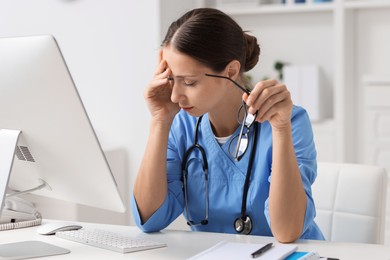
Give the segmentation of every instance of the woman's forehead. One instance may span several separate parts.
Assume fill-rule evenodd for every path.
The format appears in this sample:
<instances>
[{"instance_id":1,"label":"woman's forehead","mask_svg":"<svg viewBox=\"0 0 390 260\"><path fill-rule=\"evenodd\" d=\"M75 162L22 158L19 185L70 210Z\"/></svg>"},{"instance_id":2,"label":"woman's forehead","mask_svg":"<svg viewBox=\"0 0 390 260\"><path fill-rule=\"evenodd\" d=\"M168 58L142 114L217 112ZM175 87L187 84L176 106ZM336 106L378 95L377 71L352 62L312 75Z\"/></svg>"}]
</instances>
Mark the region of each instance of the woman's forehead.
<instances>
[{"instance_id":1,"label":"woman's forehead","mask_svg":"<svg viewBox=\"0 0 390 260\"><path fill-rule=\"evenodd\" d=\"M173 74L178 76L182 75L182 76L186 75L188 76L192 75L193 76L197 75L202 74L209 70L206 66L190 56L183 53L172 47L168 46L163 48L163 59L165 59L169 68L170 68Z\"/></svg>"}]
</instances>

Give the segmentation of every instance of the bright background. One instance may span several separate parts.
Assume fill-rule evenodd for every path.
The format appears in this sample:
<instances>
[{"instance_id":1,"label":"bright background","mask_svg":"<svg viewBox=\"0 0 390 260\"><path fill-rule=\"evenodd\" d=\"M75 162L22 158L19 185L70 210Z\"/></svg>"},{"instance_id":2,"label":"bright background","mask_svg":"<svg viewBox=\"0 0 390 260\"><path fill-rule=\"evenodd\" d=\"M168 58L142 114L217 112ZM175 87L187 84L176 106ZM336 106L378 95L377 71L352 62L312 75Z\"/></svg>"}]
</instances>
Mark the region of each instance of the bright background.
<instances>
[{"instance_id":1,"label":"bright background","mask_svg":"<svg viewBox=\"0 0 390 260\"><path fill-rule=\"evenodd\" d=\"M390 1L336 0L330 3L307 6L279 6L269 5L262 7L224 6L225 10L242 25L244 30L249 30L258 37L262 50L260 64L250 73L255 82L266 76L274 77L276 73L273 67L275 61L280 60L296 65L315 65L319 67L322 75L321 88L325 91L320 100L326 111L324 119L313 123L318 151L318 159L322 161L367 163L379 165L390 169L390 74ZM225 1L179 0L151 0L147 1L117 0L0 0L0 37L43 34L51 34L56 37L98 137L104 150L113 152L113 163L123 196L128 206L134 181L143 153L148 133L148 123L149 115L143 99L143 89L151 78L157 61L157 50L168 25L185 11L198 6L214 6ZM130 212L120 214L34 197L44 217L127 224L133 223ZM182 227L181 221L173 226Z\"/></svg>"}]
</instances>

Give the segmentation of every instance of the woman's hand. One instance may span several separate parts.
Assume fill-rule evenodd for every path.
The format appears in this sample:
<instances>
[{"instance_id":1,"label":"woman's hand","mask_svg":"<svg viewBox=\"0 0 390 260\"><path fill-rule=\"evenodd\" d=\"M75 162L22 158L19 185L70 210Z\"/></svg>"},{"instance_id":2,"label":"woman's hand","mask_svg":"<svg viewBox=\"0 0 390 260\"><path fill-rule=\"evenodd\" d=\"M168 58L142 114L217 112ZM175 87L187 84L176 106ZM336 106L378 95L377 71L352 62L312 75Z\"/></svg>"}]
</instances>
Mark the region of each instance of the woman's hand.
<instances>
[{"instance_id":1,"label":"woman's hand","mask_svg":"<svg viewBox=\"0 0 390 260\"><path fill-rule=\"evenodd\" d=\"M258 82L249 95L245 94L243 95L243 99L249 107L248 113L254 114L257 110L257 115L256 120L260 122L269 121L273 129L283 129L291 125L291 117L293 104L290 93L285 85L275 80L267 80Z\"/></svg>"},{"instance_id":2,"label":"woman's hand","mask_svg":"<svg viewBox=\"0 0 390 260\"><path fill-rule=\"evenodd\" d=\"M145 99L152 117L152 119L163 123L171 123L171 122L180 109L179 105L172 102L171 99L172 87L168 79L171 73L170 69L168 67L166 62L163 58L163 51L159 49L159 63L154 74L153 79L149 83L144 93L144 97Z\"/></svg>"}]
</instances>

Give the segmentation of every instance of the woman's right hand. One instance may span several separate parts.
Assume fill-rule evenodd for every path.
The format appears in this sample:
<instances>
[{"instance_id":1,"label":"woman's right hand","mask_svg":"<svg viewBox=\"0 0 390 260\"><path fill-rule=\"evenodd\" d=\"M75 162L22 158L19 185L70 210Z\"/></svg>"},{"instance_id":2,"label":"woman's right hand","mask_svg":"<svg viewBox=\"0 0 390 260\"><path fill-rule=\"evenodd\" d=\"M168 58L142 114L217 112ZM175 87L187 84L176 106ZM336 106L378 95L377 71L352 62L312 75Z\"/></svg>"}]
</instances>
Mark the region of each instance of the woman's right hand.
<instances>
[{"instance_id":1,"label":"woman's right hand","mask_svg":"<svg viewBox=\"0 0 390 260\"><path fill-rule=\"evenodd\" d=\"M144 93L144 97L152 117L155 122L166 123L170 124L172 121L175 115L179 112L180 108L178 104L172 102L171 99L172 87L168 79L171 74L171 71L168 67L167 62L163 58L163 52L160 48L159 53L159 62L152 80L149 83Z\"/></svg>"}]
</instances>

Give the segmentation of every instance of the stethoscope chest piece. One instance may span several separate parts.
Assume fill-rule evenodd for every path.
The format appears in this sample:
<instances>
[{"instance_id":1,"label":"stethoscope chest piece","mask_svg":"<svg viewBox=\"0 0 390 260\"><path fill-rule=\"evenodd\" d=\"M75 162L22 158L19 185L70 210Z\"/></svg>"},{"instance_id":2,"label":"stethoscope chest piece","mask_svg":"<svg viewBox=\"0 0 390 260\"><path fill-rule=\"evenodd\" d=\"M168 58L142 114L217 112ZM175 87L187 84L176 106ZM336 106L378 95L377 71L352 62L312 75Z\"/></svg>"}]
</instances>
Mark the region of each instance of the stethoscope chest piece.
<instances>
[{"instance_id":1,"label":"stethoscope chest piece","mask_svg":"<svg viewBox=\"0 0 390 260\"><path fill-rule=\"evenodd\" d=\"M236 219L234 223L234 227L236 231L236 232L247 235L250 234L250 233L252 229L252 223L251 219L247 214L245 217L241 217Z\"/></svg>"}]
</instances>

